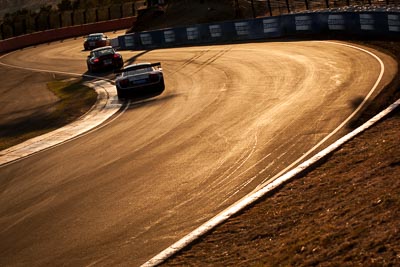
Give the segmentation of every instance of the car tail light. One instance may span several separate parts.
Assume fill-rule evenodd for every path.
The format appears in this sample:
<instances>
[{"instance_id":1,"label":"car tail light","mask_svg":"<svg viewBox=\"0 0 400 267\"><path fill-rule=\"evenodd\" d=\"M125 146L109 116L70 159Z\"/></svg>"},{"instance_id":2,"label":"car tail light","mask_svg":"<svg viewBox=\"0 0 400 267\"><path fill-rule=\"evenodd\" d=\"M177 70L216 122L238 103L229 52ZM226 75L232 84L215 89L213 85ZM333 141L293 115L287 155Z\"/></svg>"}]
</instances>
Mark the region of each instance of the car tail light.
<instances>
[{"instance_id":1,"label":"car tail light","mask_svg":"<svg viewBox=\"0 0 400 267\"><path fill-rule=\"evenodd\" d=\"M116 59L120 58L121 56L119 54L115 54L112 56Z\"/></svg>"},{"instance_id":2,"label":"car tail light","mask_svg":"<svg viewBox=\"0 0 400 267\"><path fill-rule=\"evenodd\" d=\"M149 76L149 81L153 82L157 82L159 79L159 77L157 73L151 73Z\"/></svg>"},{"instance_id":3,"label":"car tail light","mask_svg":"<svg viewBox=\"0 0 400 267\"><path fill-rule=\"evenodd\" d=\"M128 79L124 79L119 81L119 85L122 87L127 87L129 84L129 80Z\"/></svg>"},{"instance_id":4,"label":"car tail light","mask_svg":"<svg viewBox=\"0 0 400 267\"><path fill-rule=\"evenodd\" d=\"M94 60L93 58L93 63L98 63L100 61L99 58L95 58Z\"/></svg>"}]
</instances>

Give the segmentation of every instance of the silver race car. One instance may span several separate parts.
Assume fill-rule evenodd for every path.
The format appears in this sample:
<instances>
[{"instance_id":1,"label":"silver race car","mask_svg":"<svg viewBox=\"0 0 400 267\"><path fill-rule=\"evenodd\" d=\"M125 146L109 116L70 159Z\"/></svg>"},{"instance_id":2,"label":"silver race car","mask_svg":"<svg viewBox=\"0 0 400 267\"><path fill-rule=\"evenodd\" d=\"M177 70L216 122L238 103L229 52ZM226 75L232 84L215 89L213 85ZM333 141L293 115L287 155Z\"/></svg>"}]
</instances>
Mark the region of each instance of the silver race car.
<instances>
[{"instance_id":1,"label":"silver race car","mask_svg":"<svg viewBox=\"0 0 400 267\"><path fill-rule=\"evenodd\" d=\"M115 82L118 96L120 98L150 97L159 95L164 91L165 87L161 63L140 63L127 66L120 70L116 71L117 75Z\"/></svg>"}]
</instances>

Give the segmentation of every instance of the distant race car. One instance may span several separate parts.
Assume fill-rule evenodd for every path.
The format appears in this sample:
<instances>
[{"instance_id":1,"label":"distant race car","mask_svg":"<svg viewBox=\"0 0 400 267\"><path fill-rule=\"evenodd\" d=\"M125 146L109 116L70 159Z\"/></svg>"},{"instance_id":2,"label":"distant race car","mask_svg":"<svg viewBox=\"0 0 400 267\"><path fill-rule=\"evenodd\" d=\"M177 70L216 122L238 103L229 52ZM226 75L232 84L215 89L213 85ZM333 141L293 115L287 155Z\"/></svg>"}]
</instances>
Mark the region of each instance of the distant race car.
<instances>
[{"instance_id":1,"label":"distant race car","mask_svg":"<svg viewBox=\"0 0 400 267\"><path fill-rule=\"evenodd\" d=\"M161 94L164 91L165 87L161 63L141 63L127 66L122 69L117 71L118 75L115 82L116 86L117 93L119 98L154 96Z\"/></svg>"},{"instance_id":2,"label":"distant race car","mask_svg":"<svg viewBox=\"0 0 400 267\"><path fill-rule=\"evenodd\" d=\"M119 69L123 67L123 59L121 54L117 52L110 46L106 46L106 47L97 48L91 51L88 57L87 58L87 67L89 72L93 72L108 69Z\"/></svg>"},{"instance_id":3,"label":"distant race car","mask_svg":"<svg viewBox=\"0 0 400 267\"><path fill-rule=\"evenodd\" d=\"M108 46L112 43L110 41L108 38L105 34L101 33L94 33L87 36L85 41L84 42L84 50L90 50L101 47Z\"/></svg>"}]
</instances>

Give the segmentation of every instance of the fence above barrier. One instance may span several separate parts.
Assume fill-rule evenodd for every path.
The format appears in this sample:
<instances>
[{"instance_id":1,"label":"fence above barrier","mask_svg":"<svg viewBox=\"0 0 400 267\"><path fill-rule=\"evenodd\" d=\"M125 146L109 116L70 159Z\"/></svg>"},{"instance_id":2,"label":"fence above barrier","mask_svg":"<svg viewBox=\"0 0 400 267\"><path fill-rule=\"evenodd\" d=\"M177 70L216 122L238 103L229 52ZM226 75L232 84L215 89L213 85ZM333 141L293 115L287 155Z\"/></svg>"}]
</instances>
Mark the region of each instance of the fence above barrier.
<instances>
[{"instance_id":1,"label":"fence above barrier","mask_svg":"<svg viewBox=\"0 0 400 267\"><path fill-rule=\"evenodd\" d=\"M372 12L317 12L285 15L273 17L266 17L247 20L230 21L217 23L202 24L144 32L133 33L118 37L120 49L131 50L141 50L186 45L230 42L235 41L265 39L279 37L287 37L301 35L330 34L340 34L375 37L400 38L400 12Z\"/></svg>"}]
</instances>

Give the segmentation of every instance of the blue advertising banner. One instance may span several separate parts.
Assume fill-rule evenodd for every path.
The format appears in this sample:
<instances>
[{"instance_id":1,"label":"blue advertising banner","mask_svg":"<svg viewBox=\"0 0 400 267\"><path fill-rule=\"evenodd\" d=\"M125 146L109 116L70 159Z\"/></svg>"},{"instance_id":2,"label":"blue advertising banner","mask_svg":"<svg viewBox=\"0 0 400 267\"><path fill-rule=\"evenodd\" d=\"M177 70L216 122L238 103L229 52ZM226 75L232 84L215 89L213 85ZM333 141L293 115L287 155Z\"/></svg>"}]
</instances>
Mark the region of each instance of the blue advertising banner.
<instances>
[{"instance_id":1,"label":"blue advertising banner","mask_svg":"<svg viewBox=\"0 0 400 267\"><path fill-rule=\"evenodd\" d=\"M180 45L191 45L211 43L221 43L272 38L277 37L300 36L318 34L345 34L366 37L364 36L379 37L384 36L400 38L400 13L396 12L369 12L323 12L292 14L273 17L268 17L245 20L230 21L196 25L130 34L118 37L118 42L121 49L148 49L177 46Z\"/></svg>"}]
</instances>

